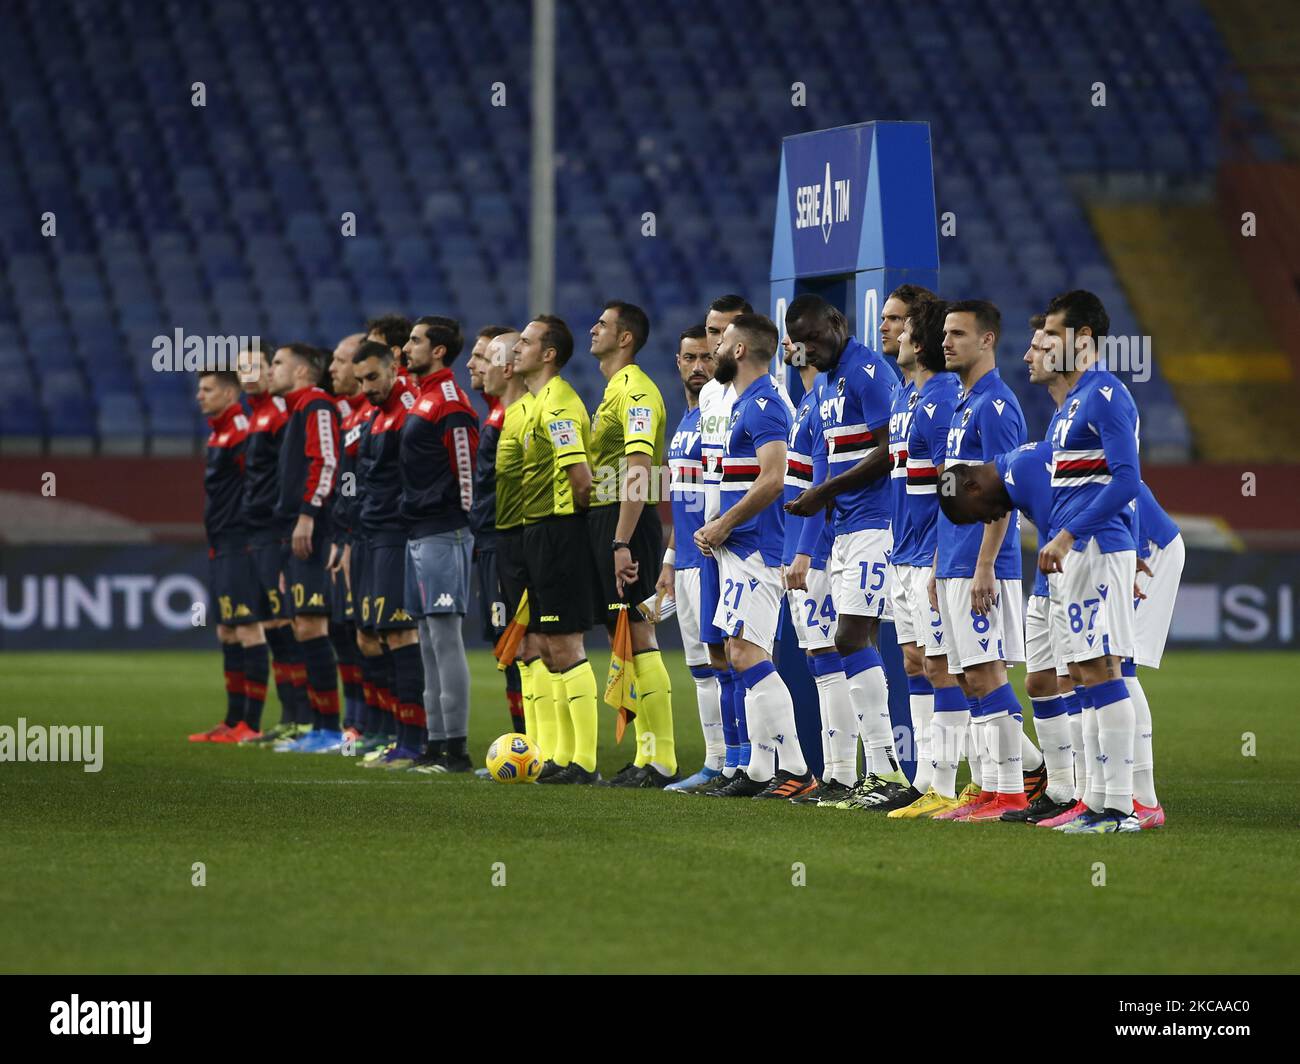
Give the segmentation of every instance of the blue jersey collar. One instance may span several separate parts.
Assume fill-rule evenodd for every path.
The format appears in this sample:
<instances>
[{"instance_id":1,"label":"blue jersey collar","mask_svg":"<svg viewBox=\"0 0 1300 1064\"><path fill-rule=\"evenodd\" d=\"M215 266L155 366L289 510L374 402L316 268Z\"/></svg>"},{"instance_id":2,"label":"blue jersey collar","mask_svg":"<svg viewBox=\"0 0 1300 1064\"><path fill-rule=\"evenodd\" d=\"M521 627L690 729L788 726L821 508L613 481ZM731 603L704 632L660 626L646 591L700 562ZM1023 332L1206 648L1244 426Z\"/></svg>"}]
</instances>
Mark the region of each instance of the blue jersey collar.
<instances>
[{"instance_id":1,"label":"blue jersey collar","mask_svg":"<svg viewBox=\"0 0 1300 1064\"><path fill-rule=\"evenodd\" d=\"M969 391L961 390L959 405L963 404L972 396L984 392L996 381L1000 381L1000 375L996 365L990 372L981 377Z\"/></svg>"}]
</instances>

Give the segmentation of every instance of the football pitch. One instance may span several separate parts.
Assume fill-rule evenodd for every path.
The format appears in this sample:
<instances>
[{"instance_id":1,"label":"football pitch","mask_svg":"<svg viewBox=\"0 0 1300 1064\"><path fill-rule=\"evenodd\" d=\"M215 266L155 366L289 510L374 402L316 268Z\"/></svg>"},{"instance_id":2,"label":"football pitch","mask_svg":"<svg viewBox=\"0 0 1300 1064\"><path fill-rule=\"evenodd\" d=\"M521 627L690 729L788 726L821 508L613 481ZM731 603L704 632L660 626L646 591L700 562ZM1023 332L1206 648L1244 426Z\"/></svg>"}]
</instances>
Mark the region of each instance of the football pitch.
<instances>
[{"instance_id":1,"label":"football pitch","mask_svg":"<svg viewBox=\"0 0 1300 1064\"><path fill-rule=\"evenodd\" d=\"M1169 826L1137 835L1071 837L1021 826L892 821L875 814L641 791L502 785L480 780L364 770L342 757L187 744L186 734L215 724L224 709L219 656L213 653L0 654L0 725L103 724L103 770L88 774L80 764L0 763L0 969L6 972L931 972L1292 972L1300 970L1300 924L1297 920L1300 654L1170 653L1162 671L1142 673L1155 719L1157 786ZM510 729L495 663L482 651L470 653L475 697L471 751L479 761L492 737ZM682 766L694 771L702 751L692 683L679 653L668 653ZM631 734L615 749L611 711L602 706L600 769L608 776L630 758ZM603 678L607 657L595 651L592 664ZM273 694L266 719L279 719Z\"/></svg>"}]
</instances>

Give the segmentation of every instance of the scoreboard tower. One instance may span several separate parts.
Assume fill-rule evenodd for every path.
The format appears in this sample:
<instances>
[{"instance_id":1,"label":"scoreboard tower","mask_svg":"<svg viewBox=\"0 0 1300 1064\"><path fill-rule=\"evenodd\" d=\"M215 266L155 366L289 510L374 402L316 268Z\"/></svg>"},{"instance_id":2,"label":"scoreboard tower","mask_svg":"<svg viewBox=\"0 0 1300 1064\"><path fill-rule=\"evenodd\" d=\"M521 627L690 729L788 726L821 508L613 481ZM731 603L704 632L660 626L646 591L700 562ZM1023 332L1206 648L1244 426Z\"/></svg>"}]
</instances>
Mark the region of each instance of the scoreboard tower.
<instances>
[{"instance_id":1,"label":"scoreboard tower","mask_svg":"<svg viewBox=\"0 0 1300 1064\"><path fill-rule=\"evenodd\" d=\"M845 312L852 334L879 352L881 308L890 291L907 282L938 291L938 240L929 125L922 122L867 122L790 136L783 139L770 276L770 313L784 337L784 311L794 297L808 291L822 296ZM778 669L794 697L799 738L810 767L821 776L820 716L816 689L790 624L785 624L777 650ZM881 624L880 648L889 685L891 716L897 736L910 734L910 710L906 678L892 623ZM804 391L798 372L781 365L779 348L773 371L783 379L795 404ZM914 742L898 743L909 777L914 774Z\"/></svg>"}]
</instances>

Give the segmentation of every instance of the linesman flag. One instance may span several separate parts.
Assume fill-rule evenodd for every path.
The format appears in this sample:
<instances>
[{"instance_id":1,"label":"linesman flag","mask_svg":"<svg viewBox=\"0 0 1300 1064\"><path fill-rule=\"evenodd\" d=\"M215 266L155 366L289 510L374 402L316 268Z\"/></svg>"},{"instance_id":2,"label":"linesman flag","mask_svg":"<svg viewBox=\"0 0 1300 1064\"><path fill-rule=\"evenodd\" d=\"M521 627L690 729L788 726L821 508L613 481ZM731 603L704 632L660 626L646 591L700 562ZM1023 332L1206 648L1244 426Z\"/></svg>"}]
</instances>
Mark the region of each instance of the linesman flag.
<instances>
[{"instance_id":1,"label":"linesman flag","mask_svg":"<svg viewBox=\"0 0 1300 1064\"><path fill-rule=\"evenodd\" d=\"M494 655L497 660L497 669L504 672L515 660L520 646L526 633L530 618L527 591L523 590L519 605L514 617L509 623L494 647Z\"/></svg>"},{"instance_id":2,"label":"linesman flag","mask_svg":"<svg viewBox=\"0 0 1300 1064\"><path fill-rule=\"evenodd\" d=\"M629 614L627 606L622 606L620 611L614 635L604 700L610 706L618 711L615 729L616 742L622 742L628 722L636 717L636 680Z\"/></svg>"}]
</instances>

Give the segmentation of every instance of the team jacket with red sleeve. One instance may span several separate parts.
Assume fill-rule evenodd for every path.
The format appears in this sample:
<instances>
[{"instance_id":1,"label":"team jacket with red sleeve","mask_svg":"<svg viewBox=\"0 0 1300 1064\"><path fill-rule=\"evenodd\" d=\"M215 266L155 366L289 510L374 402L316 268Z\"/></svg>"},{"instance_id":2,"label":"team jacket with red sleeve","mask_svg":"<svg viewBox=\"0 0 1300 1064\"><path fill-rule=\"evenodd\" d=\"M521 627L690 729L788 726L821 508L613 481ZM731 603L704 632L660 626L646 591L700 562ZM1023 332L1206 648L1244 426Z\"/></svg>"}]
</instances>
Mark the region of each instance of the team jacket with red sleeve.
<instances>
[{"instance_id":1,"label":"team jacket with red sleeve","mask_svg":"<svg viewBox=\"0 0 1300 1064\"><path fill-rule=\"evenodd\" d=\"M279 455L279 492L275 517L284 527L286 535L290 534L298 516L307 515L320 520L328 517L337 485L340 446L338 413L329 395L319 387L307 387L285 395L289 416Z\"/></svg>"},{"instance_id":2,"label":"team jacket with red sleeve","mask_svg":"<svg viewBox=\"0 0 1300 1064\"><path fill-rule=\"evenodd\" d=\"M342 442L339 478L340 485L333 509L334 541L341 547L350 542L359 520L361 482L357 466L360 439L369 421L375 413L375 408L361 392L351 397L335 396L335 404L340 416Z\"/></svg>"},{"instance_id":3,"label":"team jacket with red sleeve","mask_svg":"<svg viewBox=\"0 0 1300 1064\"><path fill-rule=\"evenodd\" d=\"M416 391L400 376L395 381L387 399L375 410L359 442L357 463L361 492L361 501L358 514L359 526L372 545L395 545L406 541L406 527L400 512L401 496L401 479L399 467L400 436L408 413L416 402Z\"/></svg>"},{"instance_id":4,"label":"team jacket with red sleeve","mask_svg":"<svg viewBox=\"0 0 1300 1064\"><path fill-rule=\"evenodd\" d=\"M475 457L478 441L478 419L465 392L457 386L450 368L444 368L421 379L417 403L407 416L401 434L400 465L402 492L401 512L412 540L466 526L472 506Z\"/></svg>"},{"instance_id":5,"label":"team jacket with red sleeve","mask_svg":"<svg viewBox=\"0 0 1300 1064\"><path fill-rule=\"evenodd\" d=\"M243 519L251 538L271 536L276 539L274 514L278 495L278 455L288 417L288 409L284 399L264 393L249 396L252 412L250 417L245 453L245 471L243 489Z\"/></svg>"},{"instance_id":6,"label":"team jacket with red sleeve","mask_svg":"<svg viewBox=\"0 0 1300 1064\"><path fill-rule=\"evenodd\" d=\"M240 404L234 403L221 413L208 421L211 430L206 444L204 524L210 546L216 549L242 541L247 530L244 524L242 506L246 440L249 424Z\"/></svg>"}]
</instances>

